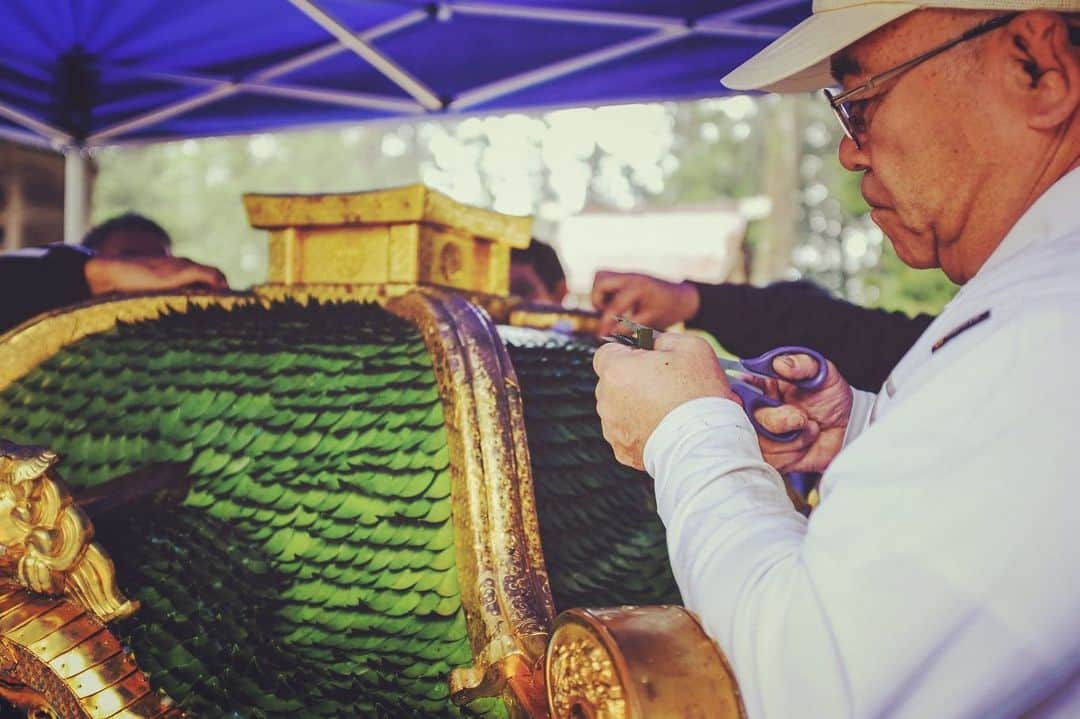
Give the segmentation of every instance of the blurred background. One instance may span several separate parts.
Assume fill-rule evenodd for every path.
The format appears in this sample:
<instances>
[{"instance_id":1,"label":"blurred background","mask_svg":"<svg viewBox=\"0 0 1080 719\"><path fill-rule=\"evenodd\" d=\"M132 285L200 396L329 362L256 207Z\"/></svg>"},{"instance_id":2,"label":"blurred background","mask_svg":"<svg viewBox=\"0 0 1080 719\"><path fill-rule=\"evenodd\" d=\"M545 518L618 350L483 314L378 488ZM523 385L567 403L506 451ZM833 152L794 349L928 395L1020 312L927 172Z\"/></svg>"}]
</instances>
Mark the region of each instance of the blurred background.
<instances>
[{"instance_id":1,"label":"blurred background","mask_svg":"<svg viewBox=\"0 0 1080 719\"><path fill-rule=\"evenodd\" d=\"M738 96L689 102L639 104L443 119L401 120L300 131L96 149L92 151L91 222L96 223L131 209L155 219L173 236L175 254L220 266L236 289L264 281L267 258L266 234L248 227L240 197L243 192L296 193L360 191L423 182L457 200L506 213L535 215L535 237L556 247L568 275L571 306L586 306L593 273L600 268L638 270L678 280L769 282L782 279L808 278L857 303L911 312L937 312L956 290L940 271L915 271L903 266L869 217L858 190L859 176L844 171L835 159L840 130L821 97ZM20 163L8 157L0 195L7 248L57 240L44 196L64 175L55 158ZM12 237L13 216L21 210L23 231L20 238ZM0 147L0 152L33 153L22 148ZM12 183L12 171L21 166L20 182Z\"/></svg>"}]
</instances>

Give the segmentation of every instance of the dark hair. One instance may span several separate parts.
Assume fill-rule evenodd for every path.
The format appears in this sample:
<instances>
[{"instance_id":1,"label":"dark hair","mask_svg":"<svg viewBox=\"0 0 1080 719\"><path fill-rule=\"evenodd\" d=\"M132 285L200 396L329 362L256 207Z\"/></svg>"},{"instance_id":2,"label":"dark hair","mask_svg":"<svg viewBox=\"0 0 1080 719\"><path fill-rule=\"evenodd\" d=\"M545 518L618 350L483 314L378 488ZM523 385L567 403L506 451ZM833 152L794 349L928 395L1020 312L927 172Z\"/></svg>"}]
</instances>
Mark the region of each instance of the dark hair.
<instances>
[{"instance_id":1,"label":"dark hair","mask_svg":"<svg viewBox=\"0 0 1080 719\"><path fill-rule=\"evenodd\" d=\"M171 247L171 239L169 235L159 224L140 214L133 212L129 212L112 218L92 228L82 239L81 245L90 249L98 251L113 232L122 231L129 231L145 233L155 235L166 248Z\"/></svg>"},{"instance_id":2,"label":"dark hair","mask_svg":"<svg viewBox=\"0 0 1080 719\"><path fill-rule=\"evenodd\" d=\"M533 239L527 248L523 249L514 248L511 252L511 263L527 263L533 267L537 275L550 292L555 292L557 284L566 279L561 263L555 250L549 245Z\"/></svg>"}]
</instances>

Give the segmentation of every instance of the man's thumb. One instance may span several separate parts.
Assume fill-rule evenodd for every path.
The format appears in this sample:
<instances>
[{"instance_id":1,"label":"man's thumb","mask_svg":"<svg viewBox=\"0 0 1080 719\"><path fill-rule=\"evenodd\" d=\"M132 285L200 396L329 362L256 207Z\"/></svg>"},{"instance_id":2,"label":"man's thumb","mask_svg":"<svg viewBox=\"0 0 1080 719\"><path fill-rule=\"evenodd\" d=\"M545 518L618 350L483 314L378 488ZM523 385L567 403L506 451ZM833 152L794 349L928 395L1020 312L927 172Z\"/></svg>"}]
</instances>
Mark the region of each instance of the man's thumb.
<instances>
[{"instance_id":1,"label":"man's thumb","mask_svg":"<svg viewBox=\"0 0 1080 719\"><path fill-rule=\"evenodd\" d=\"M819 369L817 361L811 356L804 354L786 354L775 358L772 363L774 371L783 379L795 381L814 377Z\"/></svg>"}]
</instances>

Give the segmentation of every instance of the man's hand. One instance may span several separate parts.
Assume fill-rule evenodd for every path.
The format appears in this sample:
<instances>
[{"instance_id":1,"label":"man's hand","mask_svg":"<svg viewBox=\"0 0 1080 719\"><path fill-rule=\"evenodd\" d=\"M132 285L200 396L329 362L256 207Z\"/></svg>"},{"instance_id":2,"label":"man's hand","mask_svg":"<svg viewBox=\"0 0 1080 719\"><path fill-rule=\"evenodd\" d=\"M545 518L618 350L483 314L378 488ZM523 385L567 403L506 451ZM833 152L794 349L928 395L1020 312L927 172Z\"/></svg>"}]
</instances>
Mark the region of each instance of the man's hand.
<instances>
[{"instance_id":1,"label":"man's hand","mask_svg":"<svg viewBox=\"0 0 1080 719\"><path fill-rule=\"evenodd\" d=\"M617 461L643 471L643 453L646 442L659 423L671 410L692 399L710 396L724 397L738 403L739 399L733 392L712 348L702 338L672 333L657 334L654 350L642 350L615 343L605 344L595 352L593 366L599 378L596 391L597 410L601 420L604 438L612 445Z\"/></svg>"},{"instance_id":2,"label":"man's hand","mask_svg":"<svg viewBox=\"0 0 1080 719\"><path fill-rule=\"evenodd\" d=\"M812 391L801 390L788 382L773 380L754 382L770 396L785 402L780 407L759 409L754 415L757 422L775 434L800 429L800 435L788 443L771 440L759 434L759 443L765 460L781 472L823 472L841 448L852 407L852 390L833 364L829 361L827 378L819 389ZM784 355L773 360L773 369L787 380L798 380L813 377L818 371L817 361L806 355Z\"/></svg>"},{"instance_id":3,"label":"man's hand","mask_svg":"<svg viewBox=\"0 0 1080 719\"><path fill-rule=\"evenodd\" d=\"M697 290L690 282L673 283L642 274L600 271L596 274L591 294L592 305L603 314L596 334L607 335L614 333L618 326L616 317L623 316L642 324L663 329L692 318L698 311L700 300Z\"/></svg>"},{"instance_id":4,"label":"man's hand","mask_svg":"<svg viewBox=\"0 0 1080 719\"><path fill-rule=\"evenodd\" d=\"M85 264L85 273L87 284L92 295L176 289L186 287L202 287L215 290L228 290L228 285L225 277L218 269L182 258L166 257L91 257Z\"/></svg>"}]
</instances>

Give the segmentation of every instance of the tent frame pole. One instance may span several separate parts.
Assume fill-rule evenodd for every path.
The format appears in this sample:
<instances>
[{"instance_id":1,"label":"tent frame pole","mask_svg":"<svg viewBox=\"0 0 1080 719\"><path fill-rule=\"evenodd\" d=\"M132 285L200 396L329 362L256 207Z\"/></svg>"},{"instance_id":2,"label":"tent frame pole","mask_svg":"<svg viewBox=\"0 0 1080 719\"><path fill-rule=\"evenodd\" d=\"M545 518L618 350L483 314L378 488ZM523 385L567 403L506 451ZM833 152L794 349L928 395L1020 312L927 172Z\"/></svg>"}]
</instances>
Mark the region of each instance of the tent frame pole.
<instances>
[{"instance_id":1,"label":"tent frame pole","mask_svg":"<svg viewBox=\"0 0 1080 719\"><path fill-rule=\"evenodd\" d=\"M477 87L462 93L448 104L448 109L462 110L526 88L624 56L634 54L650 48L669 43L693 34L689 28L683 26L661 30L648 36L611 46L579 56Z\"/></svg>"},{"instance_id":2,"label":"tent frame pole","mask_svg":"<svg viewBox=\"0 0 1080 719\"><path fill-rule=\"evenodd\" d=\"M19 144L46 149L56 149L55 143L47 138L35 133L16 128L0 127L0 138L12 141Z\"/></svg>"},{"instance_id":3,"label":"tent frame pole","mask_svg":"<svg viewBox=\"0 0 1080 719\"><path fill-rule=\"evenodd\" d=\"M85 147L103 144L111 138L157 124L167 119L241 92L293 98L396 113L421 114L425 111L460 110L470 108L547 81L696 34L718 35L772 39L782 34L786 28L745 23L747 19L797 5L804 0L760 0L698 19L665 17L641 14L558 8L539 8L480 1L443 2L414 11L357 34L323 9L315 0L288 0L336 39L332 42L270 66L241 79L220 79L194 74L119 66L115 68L140 76L207 88L204 92L121 121L96 132L86 139ZM449 102L372 45L378 38L431 19L446 20L454 13L655 30L649 34L467 90ZM415 102L395 97L304 86L274 83L270 80L318 62L344 51L352 51L414 98ZM74 144L73 136L6 104L0 102L0 116L42 137L56 149ZM27 142L27 135L18 130L0 128L0 135Z\"/></svg>"},{"instance_id":4,"label":"tent frame pole","mask_svg":"<svg viewBox=\"0 0 1080 719\"><path fill-rule=\"evenodd\" d=\"M91 135L87 139L87 145L103 144L104 140L119 134L130 132L150 126L169 118L213 102L236 92L236 83L225 83L207 92L135 117L108 127Z\"/></svg>"},{"instance_id":5,"label":"tent frame pole","mask_svg":"<svg viewBox=\"0 0 1080 719\"><path fill-rule=\"evenodd\" d=\"M64 179L64 234L63 239L65 244L78 244L87 230L89 161L84 148L76 146L69 146L64 149L65 168Z\"/></svg>"},{"instance_id":6,"label":"tent frame pole","mask_svg":"<svg viewBox=\"0 0 1080 719\"><path fill-rule=\"evenodd\" d=\"M422 114L426 110L416 102L399 98L370 94L312 88L308 87L256 82L242 82L237 84L240 90L248 93L318 101L323 103L409 114Z\"/></svg>"},{"instance_id":7,"label":"tent frame pole","mask_svg":"<svg viewBox=\"0 0 1080 719\"><path fill-rule=\"evenodd\" d=\"M4 117L18 125L42 136L58 147L72 143L74 139L71 135L56 127L28 115L5 103L0 102L0 116Z\"/></svg>"},{"instance_id":8,"label":"tent frame pole","mask_svg":"<svg viewBox=\"0 0 1080 719\"><path fill-rule=\"evenodd\" d=\"M437 94L388 57L360 38L351 30L311 0L288 0L295 6L317 24L332 34L340 44L351 50L414 98L425 108L432 111L441 109L444 105Z\"/></svg>"},{"instance_id":9,"label":"tent frame pole","mask_svg":"<svg viewBox=\"0 0 1080 719\"><path fill-rule=\"evenodd\" d=\"M135 68L124 68L135 74L169 80L183 84L213 86L206 93L133 117L92 134L87 141L88 146L99 145L117 134L149 126L204 105L245 90L269 94L267 81L321 61L348 49L337 42L333 42L253 73L248 80L235 82L187 74L139 70ZM358 34L359 38L369 42L428 19L430 15L424 11L415 11ZM367 108L414 112L415 108L403 100L372 95ZM358 105L355 98L363 96L353 93L350 103L345 103L342 94L330 90L324 101ZM306 92L308 88L296 87L291 92ZM404 103L391 108L392 102Z\"/></svg>"},{"instance_id":10,"label":"tent frame pole","mask_svg":"<svg viewBox=\"0 0 1080 719\"><path fill-rule=\"evenodd\" d=\"M495 2L448 2L439 4L440 11L472 15L582 24L658 30L677 27L692 28L695 32L756 37L778 37L787 29L779 26L745 25L740 22L746 18L800 4L803 0L761 0L757 2L747 3L735 9L714 14L692 22L685 19L628 13L567 9L563 8L541 8L505 5Z\"/></svg>"},{"instance_id":11,"label":"tent frame pole","mask_svg":"<svg viewBox=\"0 0 1080 719\"><path fill-rule=\"evenodd\" d=\"M735 23L740 22L749 17L753 17L802 4L803 0L758 0L754 2L744 3L735 8L720 12L703 19L703 22L714 21L728 23ZM783 28L785 32L789 28Z\"/></svg>"},{"instance_id":12,"label":"tent frame pole","mask_svg":"<svg viewBox=\"0 0 1080 719\"><path fill-rule=\"evenodd\" d=\"M354 107L375 109L403 113L422 113L425 109L413 101L391 96L328 89L302 85L280 84L252 79L233 82L221 77L184 73L149 70L119 65L107 66L110 71L126 73L134 77L157 80L188 86L216 88L226 86L233 87L238 92L296 98Z\"/></svg>"},{"instance_id":13,"label":"tent frame pole","mask_svg":"<svg viewBox=\"0 0 1080 719\"><path fill-rule=\"evenodd\" d=\"M657 29L687 27L687 23L682 19L678 18L614 12L566 9L562 8L540 8L521 6L510 6L492 2L446 2L439 5L440 9L457 14L534 20L632 28Z\"/></svg>"}]
</instances>

